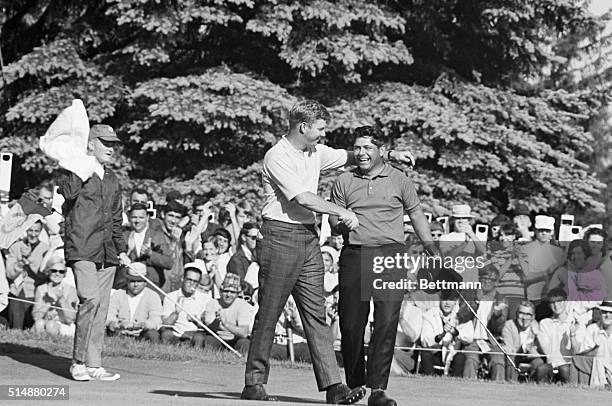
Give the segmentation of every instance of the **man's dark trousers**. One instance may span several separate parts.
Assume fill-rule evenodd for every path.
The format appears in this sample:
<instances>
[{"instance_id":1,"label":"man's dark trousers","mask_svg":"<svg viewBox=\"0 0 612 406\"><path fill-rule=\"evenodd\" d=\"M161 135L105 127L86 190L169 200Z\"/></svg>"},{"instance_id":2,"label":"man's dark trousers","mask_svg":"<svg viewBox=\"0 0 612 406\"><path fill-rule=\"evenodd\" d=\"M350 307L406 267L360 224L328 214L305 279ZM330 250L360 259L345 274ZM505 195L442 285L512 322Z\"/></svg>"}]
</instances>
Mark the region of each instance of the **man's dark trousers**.
<instances>
[{"instance_id":1,"label":"man's dark trousers","mask_svg":"<svg viewBox=\"0 0 612 406\"><path fill-rule=\"evenodd\" d=\"M342 337L341 346L347 384L351 388L365 385L375 389L386 389L393 357L398 321L404 293L404 289L373 289L373 281L378 278L387 281L398 281L406 276L406 272L396 268L388 269L379 274L373 272L374 257L395 257L396 253L405 253L405 244L390 244L378 247L366 247L351 245L345 246L342 251L339 264L339 283L340 287L339 308L340 329ZM364 344L363 338L370 310L370 296L374 301L374 326L368 349L367 368L367 377L366 370Z\"/></svg>"},{"instance_id":2,"label":"man's dark trousers","mask_svg":"<svg viewBox=\"0 0 612 406\"><path fill-rule=\"evenodd\" d=\"M259 309L255 319L246 367L245 385L267 384L270 366L269 360L275 333L275 326L290 294L294 297L303 325L310 352L318 388L321 391L334 384L341 382L341 377L333 349L331 330L326 324L326 317L323 282L324 268L316 231L313 225L293 224L265 219L261 230L263 238L258 244L258 257L260 261L259 280Z\"/></svg>"}]
</instances>

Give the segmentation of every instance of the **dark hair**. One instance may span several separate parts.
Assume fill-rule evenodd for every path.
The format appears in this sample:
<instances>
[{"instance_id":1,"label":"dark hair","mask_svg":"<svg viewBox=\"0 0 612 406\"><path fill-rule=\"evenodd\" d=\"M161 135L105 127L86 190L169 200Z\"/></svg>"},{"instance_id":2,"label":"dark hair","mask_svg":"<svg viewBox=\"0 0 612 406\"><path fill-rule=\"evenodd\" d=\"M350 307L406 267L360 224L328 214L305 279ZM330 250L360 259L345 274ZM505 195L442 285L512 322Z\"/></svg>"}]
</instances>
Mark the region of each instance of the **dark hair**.
<instances>
[{"instance_id":1,"label":"dark hair","mask_svg":"<svg viewBox=\"0 0 612 406\"><path fill-rule=\"evenodd\" d=\"M339 228L332 228L331 231L331 236L343 236L340 230L337 229Z\"/></svg>"},{"instance_id":2,"label":"dark hair","mask_svg":"<svg viewBox=\"0 0 612 406\"><path fill-rule=\"evenodd\" d=\"M248 231L252 229L258 229L258 227L256 223L248 222L246 222L243 226L240 233L240 237L244 236L245 235L247 235ZM240 244L242 244L242 239L240 238L239 241Z\"/></svg>"},{"instance_id":3,"label":"dark hair","mask_svg":"<svg viewBox=\"0 0 612 406\"><path fill-rule=\"evenodd\" d=\"M392 142L392 138L382 132L378 127L370 126L363 126L355 129L354 134L353 143L358 138L370 138L373 144L379 147L386 145L391 146Z\"/></svg>"},{"instance_id":4,"label":"dark hair","mask_svg":"<svg viewBox=\"0 0 612 406\"><path fill-rule=\"evenodd\" d=\"M142 203L135 203L131 205L128 211L128 213L132 213L134 211L138 210L142 210L147 211L148 209L147 205Z\"/></svg>"},{"instance_id":5,"label":"dark hair","mask_svg":"<svg viewBox=\"0 0 612 406\"><path fill-rule=\"evenodd\" d=\"M167 192L166 197L166 202L169 202L175 200L181 200L183 197L181 193L179 191L175 190L171 190Z\"/></svg>"},{"instance_id":6,"label":"dark hair","mask_svg":"<svg viewBox=\"0 0 612 406\"><path fill-rule=\"evenodd\" d=\"M440 291L440 300L443 301L454 300L458 300L459 298L459 294L454 290L449 290L445 289Z\"/></svg>"},{"instance_id":7,"label":"dark hair","mask_svg":"<svg viewBox=\"0 0 612 406\"><path fill-rule=\"evenodd\" d=\"M602 237L605 241L607 239L607 235L605 231L599 228L593 227L587 230L584 234L583 239L587 241L593 235L598 235Z\"/></svg>"},{"instance_id":8,"label":"dark hair","mask_svg":"<svg viewBox=\"0 0 612 406\"><path fill-rule=\"evenodd\" d=\"M199 206L201 206L205 204L210 200L202 196L196 196L193 201L192 205L192 209L194 209L194 210Z\"/></svg>"},{"instance_id":9,"label":"dark hair","mask_svg":"<svg viewBox=\"0 0 612 406\"><path fill-rule=\"evenodd\" d=\"M170 200L163 208L163 212L166 213L171 212L175 212L179 214L181 216L185 216L186 212L186 208L181 204L174 200Z\"/></svg>"},{"instance_id":10,"label":"dark hair","mask_svg":"<svg viewBox=\"0 0 612 406\"><path fill-rule=\"evenodd\" d=\"M330 119L330 115L325 106L314 100L305 100L295 103L289 112L289 124L290 128L294 128L303 122L312 125L315 121L319 119L327 121Z\"/></svg>"},{"instance_id":11,"label":"dark hair","mask_svg":"<svg viewBox=\"0 0 612 406\"><path fill-rule=\"evenodd\" d=\"M219 228L217 229L216 229L212 236L214 238L218 236L220 236L226 238L231 245L232 239L231 233L227 230L223 228Z\"/></svg>"},{"instance_id":12,"label":"dark hair","mask_svg":"<svg viewBox=\"0 0 612 406\"><path fill-rule=\"evenodd\" d=\"M572 255L572 252L575 248L580 247L584 253L585 257L589 257L592 255L592 251L588 242L588 241L581 239L578 239L571 241L568 247L567 252L567 256L569 259Z\"/></svg>"},{"instance_id":13,"label":"dark hair","mask_svg":"<svg viewBox=\"0 0 612 406\"><path fill-rule=\"evenodd\" d=\"M518 228L516 226L513 222L508 222L510 223L505 223L501 224L500 229L500 235L502 231L506 235L512 234L516 236L520 235L519 234Z\"/></svg>"},{"instance_id":14,"label":"dark hair","mask_svg":"<svg viewBox=\"0 0 612 406\"><path fill-rule=\"evenodd\" d=\"M496 225L500 226L506 223L512 223L512 221L508 216L501 214L499 214L492 219L490 223L491 226L496 226Z\"/></svg>"},{"instance_id":15,"label":"dark hair","mask_svg":"<svg viewBox=\"0 0 612 406\"><path fill-rule=\"evenodd\" d=\"M556 297L561 297L565 299L567 299L567 294L565 290L563 288L559 287L555 287L547 292L546 297L547 300L549 300Z\"/></svg>"},{"instance_id":16,"label":"dark hair","mask_svg":"<svg viewBox=\"0 0 612 406\"><path fill-rule=\"evenodd\" d=\"M145 189L141 186L136 186L138 187L134 187L130 192L130 198L131 200L131 196L135 193L139 194L143 194L147 196L147 200L150 200L150 193Z\"/></svg>"},{"instance_id":17,"label":"dark hair","mask_svg":"<svg viewBox=\"0 0 612 406\"><path fill-rule=\"evenodd\" d=\"M202 276L202 271L199 269L191 266L184 268L183 278L184 277L185 277L187 272L195 272L199 274L200 276L200 280Z\"/></svg>"}]
</instances>

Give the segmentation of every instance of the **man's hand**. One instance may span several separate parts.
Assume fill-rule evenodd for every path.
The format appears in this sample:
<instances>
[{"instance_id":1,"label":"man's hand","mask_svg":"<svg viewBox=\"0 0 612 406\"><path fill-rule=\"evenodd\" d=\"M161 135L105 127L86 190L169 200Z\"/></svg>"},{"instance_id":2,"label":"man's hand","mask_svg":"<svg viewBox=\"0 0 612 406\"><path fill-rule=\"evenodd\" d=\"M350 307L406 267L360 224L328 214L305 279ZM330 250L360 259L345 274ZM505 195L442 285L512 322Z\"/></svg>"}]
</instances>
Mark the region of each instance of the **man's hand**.
<instances>
[{"instance_id":1,"label":"man's hand","mask_svg":"<svg viewBox=\"0 0 612 406\"><path fill-rule=\"evenodd\" d=\"M149 236L149 238L141 247L140 252L140 256L146 258L148 258L149 257L152 250L151 249L151 239Z\"/></svg>"},{"instance_id":2,"label":"man's hand","mask_svg":"<svg viewBox=\"0 0 612 406\"><path fill-rule=\"evenodd\" d=\"M444 331L454 336L457 335L457 329L453 326L447 323L445 323L443 329L444 327Z\"/></svg>"},{"instance_id":3,"label":"man's hand","mask_svg":"<svg viewBox=\"0 0 612 406\"><path fill-rule=\"evenodd\" d=\"M114 332L118 330L120 327L118 322L117 321L113 321L109 323L107 327L110 331Z\"/></svg>"},{"instance_id":4,"label":"man's hand","mask_svg":"<svg viewBox=\"0 0 612 406\"><path fill-rule=\"evenodd\" d=\"M171 231L172 236L177 240L180 240L183 230L180 227L176 226L178 227L174 227Z\"/></svg>"},{"instance_id":5,"label":"man's hand","mask_svg":"<svg viewBox=\"0 0 612 406\"><path fill-rule=\"evenodd\" d=\"M20 247L20 254L22 258L26 258L29 257L32 251L31 247L27 245L24 245Z\"/></svg>"},{"instance_id":6,"label":"man's hand","mask_svg":"<svg viewBox=\"0 0 612 406\"><path fill-rule=\"evenodd\" d=\"M468 237L472 238L474 235L472 228L469 224L470 223L462 222L457 222L456 225L458 231L461 232L465 233Z\"/></svg>"},{"instance_id":7,"label":"man's hand","mask_svg":"<svg viewBox=\"0 0 612 406\"><path fill-rule=\"evenodd\" d=\"M125 252L121 252L123 253L120 253L118 257L119 257L120 264L123 265L127 266L131 264L131 260L130 259Z\"/></svg>"},{"instance_id":8,"label":"man's hand","mask_svg":"<svg viewBox=\"0 0 612 406\"><path fill-rule=\"evenodd\" d=\"M348 230L353 230L357 228L359 226L359 222L356 215L352 210L348 209L343 209L343 211L339 217L339 221L344 224L350 229Z\"/></svg>"},{"instance_id":9,"label":"man's hand","mask_svg":"<svg viewBox=\"0 0 612 406\"><path fill-rule=\"evenodd\" d=\"M411 167L414 166L416 161L413 155L410 151L398 151L392 150L394 151L389 151L389 160L395 162L404 163Z\"/></svg>"},{"instance_id":10,"label":"man's hand","mask_svg":"<svg viewBox=\"0 0 612 406\"><path fill-rule=\"evenodd\" d=\"M577 331L579 327L579 325L574 319L571 323L569 328L570 336L575 336Z\"/></svg>"},{"instance_id":11,"label":"man's hand","mask_svg":"<svg viewBox=\"0 0 612 406\"><path fill-rule=\"evenodd\" d=\"M231 219L232 218L236 216L236 207L233 203L229 202L231 203L227 203L224 205L224 209L229 213Z\"/></svg>"}]
</instances>

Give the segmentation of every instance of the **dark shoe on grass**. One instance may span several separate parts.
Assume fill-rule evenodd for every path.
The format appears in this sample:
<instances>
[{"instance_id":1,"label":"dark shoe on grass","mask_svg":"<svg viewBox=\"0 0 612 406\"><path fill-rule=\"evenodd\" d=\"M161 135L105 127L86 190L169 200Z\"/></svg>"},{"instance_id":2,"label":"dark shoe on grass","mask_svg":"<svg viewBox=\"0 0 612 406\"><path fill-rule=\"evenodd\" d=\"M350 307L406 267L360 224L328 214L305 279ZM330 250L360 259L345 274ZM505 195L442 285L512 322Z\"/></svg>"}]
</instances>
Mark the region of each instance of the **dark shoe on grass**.
<instances>
[{"instance_id":1,"label":"dark shoe on grass","mask_svg":"<svg viewBox=\"0 0 612 406\"><path fill-rule=\"evenodd\" d=\"M396 401L390 398L388 398L383 390L376 390L371 393L368 399L368 406L397 406Z\"/></svg>"},{"instance_id":2,"label":"dark shoe on grass","mask_svg":"<svg viewBox=\"0 0 612 406\"><path fill-rule=\"evenodd\" d=\"M268 395L263 385L261 384L254 385L249 385L245 386L241 394L241 399L250 400L273 401L277 401L276 397Z\"/></svg>"},{"instance_id":3,"label":"dark shoe on grass","mask_svg":"<svg viewBox=\"0 0 612 406\"><path fill-rule=\"evenodd\" d=\"M329 404L335 404L348 405L353 404L359 401L364 397L366 393L366 389L363 387L359 387L351 389L345 384L338 383L328 388L326 394L326 402Z\"/></svg>"}]
</instances>

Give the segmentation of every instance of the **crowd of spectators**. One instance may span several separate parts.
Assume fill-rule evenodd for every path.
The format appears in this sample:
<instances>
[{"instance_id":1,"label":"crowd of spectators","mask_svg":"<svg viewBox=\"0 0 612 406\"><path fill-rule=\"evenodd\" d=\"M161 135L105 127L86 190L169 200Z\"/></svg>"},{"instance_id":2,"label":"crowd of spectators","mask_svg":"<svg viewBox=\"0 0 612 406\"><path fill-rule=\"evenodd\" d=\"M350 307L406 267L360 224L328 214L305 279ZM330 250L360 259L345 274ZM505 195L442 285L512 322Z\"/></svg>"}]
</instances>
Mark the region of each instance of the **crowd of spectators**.
<instances>
[{"instance_id":1,"label":"crowd of spectators","mask_svg":"<svg viewBox=\"0 0 612 406\"><path fill-rule=\"evenodd\" d=\"M443 256L455 258L468 256L484 258L482 265L464 263L461 278L481 282L480 290L439 290L427 288L406 290L401 311L392 370L395 374L445 374L472 379L554 381L596 385L612 385L612 294L612 254L607 245L607 235L601 226L590 226L576 234L574 225L559 224L553 216L532 215L523 207L517 207L512 217L502 215L476 224L469 205L453 205L450 217L431 218L432 236ZM257 244L260 237L258 220L248 203L240 202L214 207L209 200L168 192L163 205L156 206L146 188L133 188L124 205L124 235L132 265L117 270L106 323L107 333L174 345L185 342L197 347L223 348L220 342L200 327L202 323L237 350L246 354L257 307L258 277ZM55 210L53 214L31 225L17 241L1 253L0 270L0 323L14 329L33 329L66 336L73 335L78 302L70 264L64 263L61 196L54 195L54 186L48 182L38 188L39 203ZM338 355L341 339L338 316L338 260L344 237L330 230L321 234L321 248L325 269L324 285L328 321ZM290 297L277 323L272 357L310 362L304 331L294 300ZM407 253L414 258L423 255L423 249L406 215L404 225ZM414 264L406 269L407 279L432 278L432 270Z\"/></svg>"}]
</instances>

